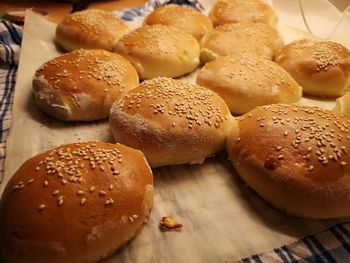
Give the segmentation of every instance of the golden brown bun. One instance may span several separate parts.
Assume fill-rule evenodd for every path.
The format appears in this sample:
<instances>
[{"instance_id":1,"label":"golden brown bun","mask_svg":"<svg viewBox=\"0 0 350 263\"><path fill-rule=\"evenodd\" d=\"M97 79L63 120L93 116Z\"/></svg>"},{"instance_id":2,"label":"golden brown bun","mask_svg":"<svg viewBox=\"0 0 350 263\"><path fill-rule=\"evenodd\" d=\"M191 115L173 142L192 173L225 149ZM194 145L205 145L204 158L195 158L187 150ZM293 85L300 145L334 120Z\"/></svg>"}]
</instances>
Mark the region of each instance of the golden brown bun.
<instances>
[{"instance_id":1,"label":"golden brown bun","mask_svg":"<svg viewBox=\"0 0 350 263\"><path fill-rule=\"evenodd\" d=\"M278 17L271 7L260 0L218 0L214 5L210 11L209 16L213 23L215 27L220 25L229 23L246 22L254 22L265 23L271 26L275 27L278 21Z\"/></svg>"},{"instance_id":2,"label":"golden brown bun","mask_svg":"<svg viewBox=\"0 0 350 263\"><path fill-rule=\"evenodd\" d=\"M78 50L73 52L57 57L47 62L37 70L33 79L33 88L35 101L41 110L58 119L67 121L90 120L94 120L108 117L109 111L112 104L123 92L138 85L138 75L131 63L121 56L104 50Z\"/></svg>"},{"instance_id":3,"label":"golden brown bun","mask_svg":"<svg viewBox=\"0 0 350 263\"><path fill-rule=\"evenodd\" d=\"M292 77L281 67L272 61L257 57L252 54L239 54L223 57L221 57L214 61L207 63L199 72L197 76L197 84L212 90L222 97L230 109L231 113L238 114L243 114L253 109L258 106L266 105L276 103L294 103L299 101L301 97L301 89Z\"/></svg>"},{"instance_id":4,"label":"golden brown bun","mask_svg":"<svg viewBox=\"0 0 350 263\"><path fill-rule=\"evenodd\" d=\"M236 124L227 140L227 151L234 167L238 173L247 184L274 206L294 215L317 219L350 216L350 205L349 201L350 191L349 185L350 181L350 156L348 152L350 148L350 135L349 128L350 122L338 113L316 107L280 104L259 107L237 119Z\"/></svg>"},{"instance_id":5,"label":"golden brown bun","mask_svg":"<svg viewBox=\"0 0 350 263\"><path fill-rule=\"evenodd\" d=\"M82 48L87 49L101 49L112 50L112 48L121 37L129 31L128 26L121 19L114 17L111 13L101 10L91 9L70 14L65 17L61 23L59 23L56 29L56 40L61 47L67 51L71 51Z\"/></svg>"},{"instance_id":6,"label":"golden brown bun","mask_svg":"<svg viewBox=\"0 0 350 263\"><path fill-rule=\"evenodd\" d=\"M111 144L96 142L64 145L31 158L22 165L7 185L2 197L0 207L0 246L2 255L6 262L95 262L111 254L122 245L133 237L139 232L149 215L153 200L153 178L152 173L143 155L140 151L118 144Z\"/></svg>"},{"instance_id":7,"label":"golden brown bun","mask_svg":"<svg viewBox=\"0 0 350 263\"><path fill-rule=\"evenodd\" d=\"M129 60L135 67L141 79L150 79L158 76L173 77L177 77L191 72L199 65L199 45L195 38L188 34L174 27L172 27L158 24L149 26L147 25L141 27L124 36L116 45L114 51L120 54Z\"/></svg>"},{"instance_id":8,"label":"golden brown bun","mask_svg":"<svg viewBox=\"0 0 350 263\"><path fill-rule=\"evenodd\" d=\"M267 59L273 59L274 55L283 47L283 41L276 30L267 24L257 23L235 23L233 24L226 24L219 26L204 36L201 41L200 59L203 64L216 59L217 57L229 55L237 53L252 53L266 58Z\"/></svg>"},{"instance_id":9,"label":"golden brown bun","mask_svg":"<svg viewBox=\"0 0 350 263\"><path fill-rule=\"evenodd\" d=\"M144 24L150 25L157 24L161 24L169 26L173 26L185 32L190 34L198 40L200 40L205 34L213 29L212 21L206 16L195 9L191 7L170 4L158 8L148 15L144 20Z\"/></svg>"},{"instance_id":10,"label":"golden brown bun","mask_svg":"<svg viewBox=\"0 0 350 263\"><path fill-rule=\"evenodd\" d=\"M350 119L350 91L346 91L344 95L336 100L335 110L339 112L345 116L346 118Z\"/></svg>"},{"instance_id":11,"label":"golden brown bun","mask_svg":"<svg viewBox=\"0 0 350 263\"><path fill-rule=\"evenodd\" d=\"M202 87L163 77L145 81L138 87L128 92L119 100L113 104L110 116L110 126L116 141L143 151L151 167L189 163L200 163L207 157L215 153L223 148L232 117L224 101L215 93Z\"/></svg>"},{"instance_id":12,"label":"golden brown bun","mask_svg":"<svg viewBox=\"0 0 350 263\"><path fill-rule=\"evenodd\" d=\"M285 46L276 57L276 62L286 69L297 82L302 86L304 94L323 97L338 97L343 95L345 91L350 88L350 53L347 48L338 43L327 41L317 41L304 39L293 42Z\"/></svg>"}]
</instances>

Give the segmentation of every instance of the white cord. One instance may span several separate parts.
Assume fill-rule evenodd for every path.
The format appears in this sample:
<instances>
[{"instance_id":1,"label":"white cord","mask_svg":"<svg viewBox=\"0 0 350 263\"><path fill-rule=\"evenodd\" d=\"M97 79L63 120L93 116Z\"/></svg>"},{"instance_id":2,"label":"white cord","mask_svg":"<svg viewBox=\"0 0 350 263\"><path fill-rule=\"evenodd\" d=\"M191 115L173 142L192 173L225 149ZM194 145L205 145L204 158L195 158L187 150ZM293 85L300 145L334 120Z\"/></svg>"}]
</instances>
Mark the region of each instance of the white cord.
<instances>
[{"instance_id":1,"label":"white cord","mask_svg":"<svg viewBox=\"0 0 350 263\"><path fill-rule=\"evenodd\" d=\"M326 39L329 40L334 34L340 25L344 18L347 12L350 11L350 4L342 13L338 19L338 20L335 25L331 32ZM300 10L303 20L304 24L307 29L309 33L313 34L312 30L311 30L307 21L303 7L302 0L298 0Z\"/></svg>"}]
</instances>

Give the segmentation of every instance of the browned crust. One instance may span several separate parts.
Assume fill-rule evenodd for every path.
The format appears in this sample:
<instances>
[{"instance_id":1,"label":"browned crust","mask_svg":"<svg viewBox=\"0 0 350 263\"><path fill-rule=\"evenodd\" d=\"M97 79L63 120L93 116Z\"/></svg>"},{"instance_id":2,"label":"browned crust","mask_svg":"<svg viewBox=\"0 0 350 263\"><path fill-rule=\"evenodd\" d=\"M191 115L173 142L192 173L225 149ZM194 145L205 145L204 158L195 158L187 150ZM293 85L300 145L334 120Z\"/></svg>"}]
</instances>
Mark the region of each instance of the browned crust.
<instances>
[{"instance_id":1,"label":"browned crust","mask_svg":"<svg viewBox=\"0 0 350 263\"><path fill-rule=\"evenodd\" d=\"M218 58L217 60L207 63L199 72L197 76L197 84L204 87L211 89L223 98L233 114L243 114L253 109L258 106L267 105L275 103L294 103L299 101L301 97L301 89L292 77L281 67L272 61L260 58L250 54L239 54Z\"/></svg>"},{"instance_id":2,"label":"browned crust","mask_svg":"<svg viewBox=\"0 0 350 263\"><path fill-rule=\"evenodd\" d=\"M118 101L113 104L110 116L110 126L116 141L141 150L145 153L147 159L152 167L195 162L199 162L223 148L225 140L229 127L231 115L224 101L216 94L209 90L195 85L191 85L180 81L166 78L157 78L142 83L140 86L127 93Z\"/></svg>"},{"instance_id":3,"label":"browned crust","mask_svg":"<svg viewBox=\"0 0 350 263\"><path fill-rule=\"evenodd\" d=\"M279 104L259 107L237 119L236 125L228 139L226 147L232 163L242 179L265 199L278 208L295 215L312 218L329 218L350 216L350 209L348 198L350 191L348 186L349 180L350 159L347 151L350 147L350 135L349 128L350 122L339 113L315 107Z\"/></svg>"},{"instance_id":4,"label":"browned crust","mask_svg":"<svg viewBox=\"0 0 350 263\"><path fill-rule=\"evenodd\" d=\"M185 32L190 34L194 37L199 41L205 34L213 29L212 21L206 16L195 9L191 7L170 4L158 8L148 15L144 20L144 24L150 25L157 24L161 24L169 26L173 26Z\"/></svg>"},{"instance_id":5,"label":"browned crust","mask_svg":"<svg viewBox=\"0 0 350 263\"><path fill-rule=\"evenodd\" d=\"M71 51L82 48L88 49L99 48L109 50L111 50L114 45L122 36L128 32L128 25L120 19L114 16L110 13L102 10L90 9L67 15L58 25L56 29L56 40L61 47L67 51Z\"/></svg>"},{"instance_id":6,"label":"browned crust","mask_svg":"<svg viewBox=\"0 0 350 263\"><path fill-rule=\"evenodd\" d=\"M6 262L94 262L110 254L132 237L139 231L147 217L152 205L152 188L153 182L152 173L142 153L134 149L118 144L109 144L96 142L65 145L38 155L30 159L22 165L9 182L1 199L0 212L0 222L1 252ZM96 167L93 168L89 159L85 160L84 156L93 157L94 154L100 155L102 163L94 160ZM69 170L74 171L73 167L80 171L81 176L77 177L77 173L70 174ZM53 172L57 167L59 161L63 167L57 172ZM71 181L72 177L82 178L82 181ZM107 161L102 161L102 155L108 157ZM119 174L112 174L117 170Z\"/></svg>"},{"instance_id":7,"label":"browned crust","mask_svg":"<svg viewBox=\"0 0 350 263\"><path fill-rule=\"evenodd\" d=\"M114 51L128 59L135 67L139 75L140 79L149 79L160 76L171 77L177 77L191 72L199 65L199 45L194 37L176 28L159 24L154 25L145 25L131 32L123 37L115 46Z\"/></svg>"},{"instance_id":8,"label":"browned crust","mask_svg":"<svg viewBox=\"0 0 350 263\"><path fill-rule=\"evenodd\" d=\"M302 39L290 43L284 47L276 57L276 62L288 71L292 76L303 88L303 93L310 95L324 97L338 97L344 94L345 91L349 89L350 85L350 51L345 47L338 43L327 41L317 41Z\"/></svg>"},{"instance_id":9,"label":"browned crust","mask_svg":"<svg viewBox=\"0 0 350 263\"><path fill-rule=\"evenodd\" d=\"M78 50L55 58L45 63L37 70L33 79L33 88L35 100L39 107L45 112L56 118L63 120L92 120L104 118L108 116L111 105L125 91L138 85L138 75L131 63L121 56L104 50Z\"/></svg>"},{"instance_id":10,"label":"browned crust","mask_svg":"<svg viewBox=\"0 0 350 263\"><path fill-rule=\"evenodd\" d=\"M278 19L277 15L270 6L266 4L259 0L218 0L214 5L210 11L209 16L213 23L215 27L220 25L229 23L246 22L256 22L269 24L271 26L276 26Z\"/></svg>"}]
</instances>

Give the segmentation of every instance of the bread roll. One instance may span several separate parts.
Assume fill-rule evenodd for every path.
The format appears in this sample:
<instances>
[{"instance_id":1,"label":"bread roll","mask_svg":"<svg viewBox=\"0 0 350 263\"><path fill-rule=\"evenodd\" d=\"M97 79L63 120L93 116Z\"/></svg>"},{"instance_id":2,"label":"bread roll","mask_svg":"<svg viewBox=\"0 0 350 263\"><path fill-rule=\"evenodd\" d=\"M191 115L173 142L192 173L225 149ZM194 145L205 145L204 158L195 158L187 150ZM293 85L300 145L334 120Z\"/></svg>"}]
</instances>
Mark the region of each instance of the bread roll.
<instances>
[{"instance_id":1,"label":"bread roll","mask_svg":"<svg viewBox=\"0 0 350 263\"><path fill-rule=\"evenodd\" d=\"M71 51L82 48L87 49L101 49L112 50L112 48L119 39L129 31L127 24L118 18L113 16L111 13L100 10L91 9L70 14L65 17L62 22L59 23L56 29L56 41L61 47L67 51Z\"/></svg>"},{"instance_id":2,"label":"bread roll","mask_svg":"<svg viewBox=\"0 0 350 263\"><path fill-rule=\"evenodd\" d=\"M350 119L350 91L346 91L344 95L336 100L335 110L339 112L345 116L346 118Z\"/></svg>"},{"instance_id":3,"label":"bread roll","mask_svg":"<svg viewBox=\"0 0 350 263\"><path fill-rule=\"evenodd\" d=\"M195 38L188 34L176 28L158 24L150 26L145 25L124 36L116 45L114 50L129 60L135 67L141 79L150 79L158 76L173 77L177 77L191 72L199 65L199 45Z\"/></svg>"},{"instance_id":4,"label":"bread roll","mask_svg":"<svg viewBox=\"0 0 350 263\"><path fill-rule=\"evenodd\" d=\"M316 107L280 104L259 107L237 119L236 123L227 140L227 150L231 161L236 171L245 182L272 205L293 215L317 219L350 216L350 205L349 201L350 191L349 185L350 181L350 156L348 152L350 148L350 137L349 126L350 122L338 113Z\"/></svg>"},{"instance_id":5,"label":"bread roll","mask_svg":"<svg viewBox=\"0 0 350 263\"><path fill-rule=\"evenodd\" d=\"M224 101L215 93L205 88L169 78L160 77L151 80L145 81L138 87L128 92L120 99L113 104L110 116L110 126L116 141L143 151L151 167L192 163L201 163L207 157L222 149L229 129L231 115Z\"/></svg>"},{"instance_id":6,"label":"bread roll","mask_svg":"<svg viewBox=\"0 0 350 263\"><path fill-rule=\"evenodd\" d=\"M229 23L246 22L254 22L265 23L271 26L276 27L278 20L278 16L269 5L260 0L218 0L214 5L210 11L209 16L213 23L215 27L220 25Z\"/></svg>"},{"instance_id":7,"label":"bread roll","mask_svg":"<svg viewBox=\"0 0 350 263\"><path fill-rule=\"evenodd\" d=\"M161 24L169 26L173 26L185 32L190 34L194 37L199 41L205 34L213 29L212 21L206 16L195 9L191 7L177 5L173 4L169 4L158 8L148 15L144 20L144 24L150 25L157 24Z\"/></svg>"},{"instance_id":8,"label":"bread roll","mask_svg":"<svg viewBox=\"0 0 350 263\"><path fill-rule=\"evenodd\" d=\"M219 26L207 34L203 37L201 43L200 58L202 63L204 64L213 60L220 56L222 56L240 53L252 53L265 58L272 60L277 51L281 49L283 45L283 40L275 29L266 24L258 23L235 23L233 24L226 24Z\"/></svg>"},{"instance_id":9,"label":"bread roll","mask_svg":"<svg viewBox=\"0 0 350 263\"><path fill-rule=\"evenodd\" d=\"M153 200L153 180L152 173L142 153L134 149L118 144L109 144L97 142L64 145L31 158L22 165L8 183L2 197L0 205L0 250L5 262L66 262L96 262L109 255L136 235L141 229L149 215Z\"/></svg>"},{"instance_id":10,"label":"bread roll","mask_svg":"<svg viewBox=\"0 0 350 263\"><path fill-rule=\"evenodd\" d=\"M304 94L322 97L338 97L343 95L345 91L350 88L350 51L345 47L338 43L327 41L317 41L304 39L293 42L285 46L276 57L276 62L286 69L298 83L302 86Z\"/></svg>"},{"instance_id":11,"label":"bread roll","mask_svg":"<svg viewBox=\"0 0 350 263\"><path fill-rule=\"evenodd\" d=\"M221 57L214 61L207 63L199 72L197 76L197 84L212 90L222 97L230 109L231 113L238 114L243 114L253 109L258 106L266 105L276 103L294 103L299 101L301 97L301 89L292 77L281 67L272 61L257 57L251 54L239 54L223 57Z\"/></svg>"},{"instance_id":12,"label":"bread roll","mask_svg":"<svg viewBox=\"0 0 350 263\"><path fill-rule=\"evenodd\" d=\"M72 121L86 121L99 119L108 117L109 111L112 104L123 92L138 85L138 76L136 71L128 61L119 55L102 50L78 50L55 58L47 62L37 70L33 79L33 88L35 101L41 110L54 117L61 120Z\"/></svg>"}]
</instances>

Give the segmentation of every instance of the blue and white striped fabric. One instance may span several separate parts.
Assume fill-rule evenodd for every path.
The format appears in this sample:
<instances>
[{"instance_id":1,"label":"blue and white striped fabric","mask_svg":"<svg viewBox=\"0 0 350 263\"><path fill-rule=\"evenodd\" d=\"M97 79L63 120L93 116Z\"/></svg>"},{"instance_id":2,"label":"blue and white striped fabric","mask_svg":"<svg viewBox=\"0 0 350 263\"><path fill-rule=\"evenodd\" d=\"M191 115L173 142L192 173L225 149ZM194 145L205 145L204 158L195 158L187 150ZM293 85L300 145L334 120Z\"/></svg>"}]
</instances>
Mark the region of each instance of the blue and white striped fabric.
<instances>
[{"instance_id":1,"label":"blue and white striped fabric","mask_svg":"<svg viewBox=\"0 0 350 263\"><path fill-rule=\"evenodd\" d=\"M307 236L291 244L280 247L268 252L250 256L241 260L244 262L260 263L269 262L341 262L350 262L350 222L339 224L323 232ZM16 75L22 35L22 29L8 22L3 22L0 22L0 126L0 182L3 175L4 162L5 158L6 141L11 122L11 112L14 89L16 81ZM159 6L171 3L190 5L200 10L204 8L195 0L166 0L151 0L144 6L137 8L129 9L122 12L115 12L116 15L128 21L132 21L143 17Z\"/></svg>"},{"instance_id":2,"label":"blue and white striped fabric","mask_svg":"<svg viewBox=\"0 0 350 263\"><path fill-rule=\"evenodd\" d=\"M0 183L3 177L7 135L11 124L11 113L13 96L16 79L17 68L19 57L21 40L22 38L22 29L9 22L4 21L0 23Z\"/></svg>"}]
</instances>

